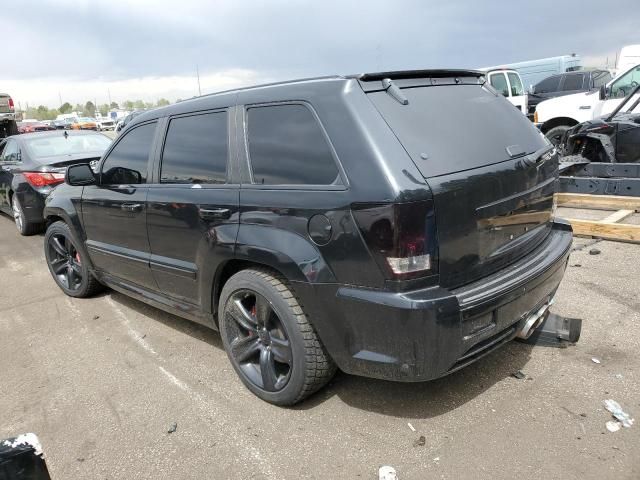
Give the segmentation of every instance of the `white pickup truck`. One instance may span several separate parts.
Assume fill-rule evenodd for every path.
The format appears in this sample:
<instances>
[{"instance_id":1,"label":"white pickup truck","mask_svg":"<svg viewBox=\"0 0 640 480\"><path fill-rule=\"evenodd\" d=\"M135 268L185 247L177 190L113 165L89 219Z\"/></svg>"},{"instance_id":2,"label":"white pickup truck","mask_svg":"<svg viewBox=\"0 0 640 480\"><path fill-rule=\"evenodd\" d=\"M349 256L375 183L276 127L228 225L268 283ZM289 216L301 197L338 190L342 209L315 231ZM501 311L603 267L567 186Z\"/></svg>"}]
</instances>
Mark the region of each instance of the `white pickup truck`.
<instances>
[{"instance_id":1,"label":"white pickup truck","mask_svg":"<svg viewBox=\"0 0 640 480\"><path fill-rule=\"evenodd\" d=\"M622 72L598 91L586 92L549 99L538 104L534 116L534 122L548 139L556 146L560 144L565 132L575 125L601 116L613 111L622 101L640 82L640 65L636 65Z\"/></svg>"}]
</instances>

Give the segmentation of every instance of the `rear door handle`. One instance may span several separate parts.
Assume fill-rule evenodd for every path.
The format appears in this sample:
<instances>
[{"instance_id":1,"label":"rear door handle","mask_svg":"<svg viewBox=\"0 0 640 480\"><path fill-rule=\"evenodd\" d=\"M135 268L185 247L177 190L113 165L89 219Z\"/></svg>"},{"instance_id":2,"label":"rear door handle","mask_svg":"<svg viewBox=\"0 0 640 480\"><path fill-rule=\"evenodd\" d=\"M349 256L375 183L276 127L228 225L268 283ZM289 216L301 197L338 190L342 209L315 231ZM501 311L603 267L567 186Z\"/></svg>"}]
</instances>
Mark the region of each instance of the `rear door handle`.
<instances>
[{"instance_id":1,"label":"rear door handle","mask_svg":"<svg viewBox=\"0 0 640 480\"><path fill-rule=\"evenodd\" d=\"M211 209L199 208L199 216L203 219L209 220L220 219L226 219L230 218L231 214L231 210L225 208L215 209Z\"/></svg>"},{"instance_id":2,"label":"rear door handle","mask_svg":"<svg viewBox=\"0 0 640 480\"><path fill-rule=\"evenodd\" d=\"M120 208L124 211L133 212L137 212L142 210L142 204L138 203L123 203Z\"/></svg>"}]
</instances>

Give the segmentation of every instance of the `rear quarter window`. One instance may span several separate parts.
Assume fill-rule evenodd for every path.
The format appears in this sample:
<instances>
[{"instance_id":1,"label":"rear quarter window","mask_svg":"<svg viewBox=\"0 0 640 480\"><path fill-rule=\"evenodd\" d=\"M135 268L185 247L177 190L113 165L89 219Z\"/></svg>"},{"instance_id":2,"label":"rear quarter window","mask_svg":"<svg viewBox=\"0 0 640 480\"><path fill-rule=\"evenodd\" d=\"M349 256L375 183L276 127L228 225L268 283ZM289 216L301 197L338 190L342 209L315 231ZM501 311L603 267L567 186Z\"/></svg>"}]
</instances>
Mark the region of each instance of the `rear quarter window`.
<instances>
[{"instance_id":1,"label":"rear quarter window","mask_svg":"<svg viewBox=\"0 0 640 480\"><path fill-rule=\"evenodd\" d=\"M325 185L340 184L339 171L331 149L320 125L310 109L301 104L287 104L253 107L247 108L247 139L253 183L264 185Z\"/></svg>"},{"instance_id":2,"label":"rear quarter window","mask_svg":"<svg viewBox=\"0 0 640 480\"><path fill-rule=\"evenodd\" d=\"M544 147L546 143L529 120L510 103L479 85L453 85L410 88L401 89L409 103L404 106L384 91L369 93L369 97L425 177L433 177L501 162L510 159L507 148L515 146L527 153L532 153Z\"/></svg>"}]
</instances>

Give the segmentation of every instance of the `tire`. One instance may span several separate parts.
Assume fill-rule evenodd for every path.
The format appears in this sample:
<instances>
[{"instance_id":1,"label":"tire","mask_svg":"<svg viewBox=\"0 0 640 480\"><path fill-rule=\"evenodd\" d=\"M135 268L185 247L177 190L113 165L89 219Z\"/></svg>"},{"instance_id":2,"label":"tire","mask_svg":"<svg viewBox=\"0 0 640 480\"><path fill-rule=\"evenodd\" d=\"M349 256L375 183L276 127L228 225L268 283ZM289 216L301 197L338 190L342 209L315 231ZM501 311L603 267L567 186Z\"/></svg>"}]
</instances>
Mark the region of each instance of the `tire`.
<instances>
[{"instance_id":1,"label":"tire","mask_svg":"<svg viewBox=\"0 0 640 480\"><path fill-rule=\"evenodd\" d=\"M59 220L48 227L44 239L45 256L49 270L54 280L64 293L71 297L84 298L92 296L104 289L88 268L88 261L79 250L68 225Z\"/></svg>"},{"instance_id":2,"label":"tire","mask_svg":"<svg viewBox=\"0 0 640 480\"><path fill-rule=\"evenodd\" d=\"M561 150L562 144L562 140L565 133L573 127L566 125L561 125L556 127L555 127L546 132L545 136L555 147L559 147Z\"/></svg>"},{"instance_id":3,"label":"tire","mask_svg":"<svg viewBox=\"0 0 640 480\"><path fill-rule=\"evenodd\" d=\"M17 122L13 120L7 123L7 136L19 135L17 124Z\"/></svg>"},{"instance_id":4,"label":"tire","mask_svg":"<svg viewBox=\"0 0 640 480\"><path fill-rule=\"evenodd\" d=\"M247 269L236 273L227 281L222 290L219 305L219 325L223 344L231 363L241 380L250 391L263 400L276 405L286 406L296 404L326 385L335 373L336 367L326 351L286 280L276 273L265 269ZM270 378L269 371L274 373Z\"/></svg>"},{"instance_id":5,"label":"tire","mask_svg":"<svg viewBox=\"0 0 640 480\"><path fill-rule=\"evenodd\" d=\"M12 213L14 220L16 226L20 234L24 236L30 236L40 232L42 229L42 224L38 223L28 222L25 215L21 205L17 196L14 194L11 198L11 203Z\"/></svg>"}]
</instances>

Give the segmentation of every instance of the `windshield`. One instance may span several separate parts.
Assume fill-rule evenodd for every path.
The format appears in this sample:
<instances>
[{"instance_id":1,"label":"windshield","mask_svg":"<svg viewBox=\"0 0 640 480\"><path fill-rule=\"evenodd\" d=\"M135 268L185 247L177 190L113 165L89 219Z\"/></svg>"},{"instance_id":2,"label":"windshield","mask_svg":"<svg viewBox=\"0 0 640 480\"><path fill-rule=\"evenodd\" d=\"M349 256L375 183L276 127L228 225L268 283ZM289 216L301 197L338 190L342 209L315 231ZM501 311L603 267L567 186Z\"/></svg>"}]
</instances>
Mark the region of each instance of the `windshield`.
<instances>
[{"instance_id":1,"label":"windshield","mask_svg":"<svg viewBox=\"0 0 640 480\"><path fill-rule=\"evenodd\" d=\"M93 122L95 121L91 118L86 117L82 117L77 120L80 122Z\"/></svg>"},{"instance_id":2,"label":"windshield","mask_svg":"<svg viewBox=\"0 0 640 480\"><path fill-rule=\"evenodd\" d=\"M111 140L106 136L99 134L89 135L49 136L25 140L26 145L32 156L36 159L47 157L87 154L98 157L110 146Z\"/></svg>"}]
</instances>

